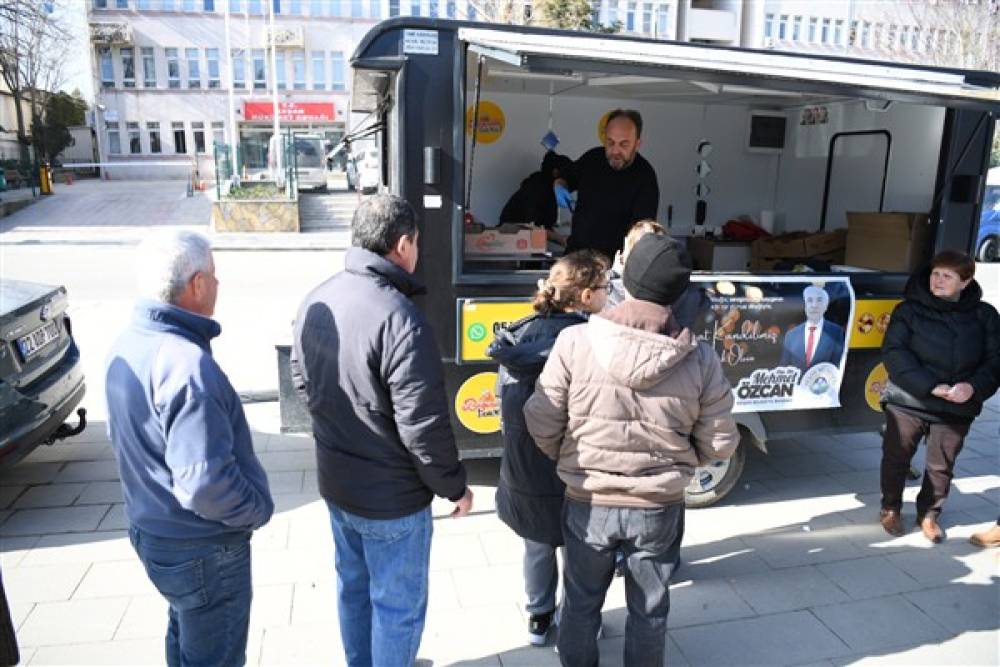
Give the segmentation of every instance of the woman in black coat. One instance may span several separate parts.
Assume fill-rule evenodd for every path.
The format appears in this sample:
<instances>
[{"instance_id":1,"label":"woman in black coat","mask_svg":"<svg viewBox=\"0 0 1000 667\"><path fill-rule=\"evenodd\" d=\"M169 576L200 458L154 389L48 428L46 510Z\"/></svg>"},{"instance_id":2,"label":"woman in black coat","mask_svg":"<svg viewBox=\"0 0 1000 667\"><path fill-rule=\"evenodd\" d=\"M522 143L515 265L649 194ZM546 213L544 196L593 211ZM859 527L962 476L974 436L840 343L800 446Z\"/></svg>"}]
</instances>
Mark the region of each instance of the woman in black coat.
<instances>
[{"instance_id":1,"label":"woman in black coat","mask_svg":"<svg viewBox=\"0 0 1000 667\"><path fill-rule=\"evenodd\" d=\"M555 463L539 450L527 430L523 413L524 404L534 391L536 381L560 332L565 328L586 322L589 314L603 310L609 286L606 263L602 255L585 250L572 253L558 260L551 269L548 279L541 281L534 302L535 314L499 330L486 353L499 363L499 387L504 445L496 502L498 517L525 540L523 567L529 614L529 641L536 646L544 643L555 612L558 581L556 549L563 544L561 516L565 486L556 474Z\"/></svg>"},{"instance_id":2,"label":"woman in black coat","mask_svg":"<svg viewBox=\"0 0 1000 667\"><path fill-rule=\"evenodd\" d=\"M910 462L922 437L927 437L926 470L917 500L917 522L926 538L937 544L945 538L937 520L949 491L956 459L971 425L1000 384L1000 317L994 307L982 301L982 290L974 279L975 263L967 254L955 251L944 251L935 256L930 267L912 276L905 289L905 300L894 309L881 351L890 377L882 397L886 420L881 467L881 525L895 537L904 533L901 516L903 487Z\"/></svg>"}]
</instances>

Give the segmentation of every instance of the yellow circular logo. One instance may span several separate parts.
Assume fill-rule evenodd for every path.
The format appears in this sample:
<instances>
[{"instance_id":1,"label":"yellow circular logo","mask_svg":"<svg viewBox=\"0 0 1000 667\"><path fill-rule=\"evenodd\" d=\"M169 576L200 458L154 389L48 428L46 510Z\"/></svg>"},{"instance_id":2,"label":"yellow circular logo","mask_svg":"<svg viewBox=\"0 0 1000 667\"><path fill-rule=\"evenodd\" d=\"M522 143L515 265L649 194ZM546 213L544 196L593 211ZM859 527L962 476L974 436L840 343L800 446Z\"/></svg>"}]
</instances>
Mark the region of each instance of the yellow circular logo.
<instances>
[{"instance_id":1,"label":"yellow circular logo","mask_svg":"<svg viewBox=\"0 0 1000 667\"><path fill-rule=\"evenodd\" d=\"M483 372L474 375L465 380L458 391L455 400L455 411L460 422L468 429L476 433L487 434L498 432L501 428L500 413L500 400L496 394L497 372Z\"/></svg>"},{"instance_id":2,"label":"yellow circular logo","mask_svg":"<svg viewBox=\"0 0 1000 667\"><path fill-rule=\"evenodd\" d=\"M481 100L479 106L479 115L476 127L476 139L478 143L487 144L495 142L501 137L505 128L505 117L503 111L499 105L491 101ZM472 133L472 120L474 113L474 106L469 106L466 113L466 133Z\"/></svg>"},{"instance_id":3,"label":"yellow circular logo","mask_svg":"<svg viewBox=\"0 0 1000 667\"><path fill-rule=\"evenodd\" d=\"M888 380L888 375L886 367L883 363L878 363L869 374L865 382L865 397L868 404L871 409L878 412L883 412L880 403L881 395L885 387Z\"/></svg>"},{"instance_id":4,"label":"yellow circular logo","mask_svg":"<svg viewBox=\"0 0 1000 667\"><path fill-rule=\"evenodd\" d=\"M599 143L603 146L606 140L606 127L609 117L612 112L610 109L609 111L603 114L600 118L597 125L597 134Z\"/></svg>"}]
</instances>

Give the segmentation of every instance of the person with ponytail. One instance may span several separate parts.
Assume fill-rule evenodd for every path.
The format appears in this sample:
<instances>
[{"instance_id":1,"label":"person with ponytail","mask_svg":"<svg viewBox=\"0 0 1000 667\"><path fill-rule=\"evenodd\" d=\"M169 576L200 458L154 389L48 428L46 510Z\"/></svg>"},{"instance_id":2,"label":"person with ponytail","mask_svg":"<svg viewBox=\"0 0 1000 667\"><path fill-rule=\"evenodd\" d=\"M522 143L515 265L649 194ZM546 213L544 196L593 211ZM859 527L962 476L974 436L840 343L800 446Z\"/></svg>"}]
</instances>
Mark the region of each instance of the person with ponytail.
<instances>
[{"instance_id":1,"label":"person with ponytail","mask_svg":"<svg viewBox=\"0 0 1000 667\"><path fill-rule=\"evenodd\" d=\"M559 577L555 550L563 544L561 524L564 484L557 476L554 462L538 449L528 432L524 421L523 406L534 390L536 379L542 370L556 339L564 329L587 321L589 314L602 311L606 303L609 285L607 260L596 251L582 250L565 255L553 265L547 278L539 281L533 305L535 313L499 330L486 353L499 363L499 388L504 446L496 502L498 517L525 541L523 565L529 620L529 642L534 645L544 645L553 621Z\"/></svg>"}]
</instances>

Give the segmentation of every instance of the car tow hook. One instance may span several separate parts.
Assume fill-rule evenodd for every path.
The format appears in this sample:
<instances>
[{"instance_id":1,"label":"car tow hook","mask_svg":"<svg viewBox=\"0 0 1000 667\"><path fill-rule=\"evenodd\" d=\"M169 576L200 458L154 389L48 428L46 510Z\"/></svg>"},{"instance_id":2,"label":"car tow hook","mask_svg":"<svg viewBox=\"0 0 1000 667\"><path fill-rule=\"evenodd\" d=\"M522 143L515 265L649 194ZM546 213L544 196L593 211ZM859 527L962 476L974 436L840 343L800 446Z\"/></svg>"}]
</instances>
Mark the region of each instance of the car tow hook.
<instances>
[{"instance_id":1,"label":"car tow hook","mask_svg":"<svg viewBox=\"0 0 1000 667\"><path fill-rule=\"evenodd\" d=\"M67 423L62 423L44 443L50 445L59 440L75 436L83 432L87 425L85 408L79 408L76 412L79 422L75 427Z\"/></svg>"}]
</instances>

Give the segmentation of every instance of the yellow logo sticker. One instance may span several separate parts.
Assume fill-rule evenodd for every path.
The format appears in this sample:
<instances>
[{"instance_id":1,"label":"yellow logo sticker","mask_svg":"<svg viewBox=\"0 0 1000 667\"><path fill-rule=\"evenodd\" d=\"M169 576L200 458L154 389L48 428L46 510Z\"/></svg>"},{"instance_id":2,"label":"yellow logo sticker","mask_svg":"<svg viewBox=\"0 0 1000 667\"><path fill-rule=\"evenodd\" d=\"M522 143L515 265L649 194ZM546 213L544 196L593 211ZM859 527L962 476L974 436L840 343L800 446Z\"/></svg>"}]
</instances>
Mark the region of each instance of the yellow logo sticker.
<instances>
[{"instance_id":1,"label":"yellow logo sticker","mask_svg":"<svg viewBox=\"0 0 1000 667\"><path fill-rule=\"evenodd\" d=\"M455 399L455 410L459 420L467 429L479 434L488 434L497 432L501 429L500 410L500 401L496 394L497 372L481 372L470 377L460 386Z\"/></svg>"},{"instance_id":2,"label":"yellow logo sticker","mask_svg":"<svg viewBox=\"0 0 1000 667\"><path fill-rule=\"evenodd\" d=\"M491 101L481 100L479 106L479 115L476 127L476 139L478 143L487 144L493 143L500 139L505 129L505 114L499 105ZM472 134L472 121L474 113L474 106L468 106L466 114L466 134Z\"/></svg>"},{"instance_id":3,"label":"yellow logo sticker","mask_svg":"<svg viewBox=\"0 0 1000 667\"><path fill-rule=\"evenodd\" d=\"M883 412L880 403L881 395L885 387L888 380L888 375L886 367L883 363L878 363L869 374L865 382L865 397L868 404L871 409L877 412Z\"/></svg>"},{"instance_id":4,"label":"yellow logo sticker","mask_svg":"<svg viewBox=\"0 0 1000 667\"><path fill-rule=\"evenodd\" d=\"M880 348L890 321L891 313L900 300L896 299L858 299L855 306L855 318L850 331L849 349L875 349Z\"/></svg>"},{"instance_id":5,"label":"yellow logo sticker","mask_svg":"<svg viewBox=\"0 0 1000 667\"><path fill-rule=\"evenodd\" d=\"M605 144L606 136L606 127L609 117L613 110L610 110L601 116L597 124L597 135L599 143L603 146Z\"/></svg>"},{"instance_id":6,"label":"yellow logo sticker","mask_svg":"<svg viewBox=\"0 0 1000 667\"><path fill-rule=\"evenodd\" d=\"M531 303L527 301L515 302L479 302L471 300L462 302L460 316L459 361L484 361L489 359L485 352L493 340L497 328L519 320L534 312Z\"/></svg>"}]
</instances>

